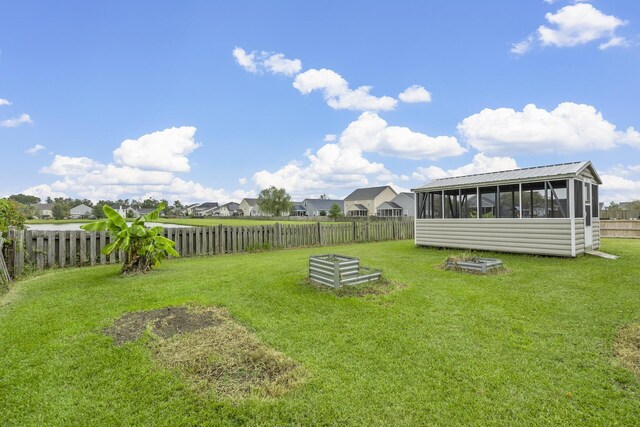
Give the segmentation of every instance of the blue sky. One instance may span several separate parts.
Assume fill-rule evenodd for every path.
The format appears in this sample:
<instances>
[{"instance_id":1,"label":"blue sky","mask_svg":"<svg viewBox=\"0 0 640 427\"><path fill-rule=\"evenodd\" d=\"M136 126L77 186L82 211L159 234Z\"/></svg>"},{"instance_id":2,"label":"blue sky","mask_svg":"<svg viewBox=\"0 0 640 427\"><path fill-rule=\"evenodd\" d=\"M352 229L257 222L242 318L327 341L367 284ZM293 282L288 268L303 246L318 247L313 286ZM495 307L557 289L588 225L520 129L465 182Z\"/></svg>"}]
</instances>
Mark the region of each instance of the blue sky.
<instances>
[{"instance_id":1,"label":"blue sky","mask_svg":"<svg viewBox=\"0 0 640 427\"><path fill-rule=\"evenodd\" d=\"M602 199L622 201L640 197L640 1L451 1L423 2L398 1L379 4L361 1L295 2L160 2L4 2L0 7L0 196L17 193L102 199L158 197L184 201L238 201L270 185L283 186L298 199L326 193L340 198L360 186L392 184L399 190L410 189L434 178L580 160L592 160L605 181Z\"/></svg>"}]
</instances>

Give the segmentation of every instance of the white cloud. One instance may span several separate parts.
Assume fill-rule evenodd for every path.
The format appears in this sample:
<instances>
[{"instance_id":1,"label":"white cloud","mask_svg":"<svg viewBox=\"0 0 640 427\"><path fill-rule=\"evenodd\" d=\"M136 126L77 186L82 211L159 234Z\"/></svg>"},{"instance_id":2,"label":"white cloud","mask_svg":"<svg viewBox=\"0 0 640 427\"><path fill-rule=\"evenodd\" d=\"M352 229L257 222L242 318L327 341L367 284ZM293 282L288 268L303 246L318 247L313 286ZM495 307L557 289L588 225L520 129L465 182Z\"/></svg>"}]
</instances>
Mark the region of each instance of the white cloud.
<instances>
[{"instance_id":1,"label":"white cloud","mask_svg":"<svg viewBox=\"0 0 640 427\"><path fill-rule=\"evenodd\" d=\"M297 75L293 85L299 92L306 95L316 90L322 91L324 98L330 107L336 109L344 109L364 111L392 110L396 107L398 100L388 96L377 97L370 94L371 86L361 86L354 90L350 89L347 81L339 74L332 70L324 69L311 69Z\"/></svg>"},{"instance_id":2,"label":"white cloud","mask_svg":"<svg viewBox=\"0 0 640 427\"><path fill-rule=\"evenodd\" d=\"M11 103L10 101L6 99L0 98L0 106L6 106L11 105Z\"/></svg>"},{"instance_id":3,"label":"white cloud","mask_svg":"<svg viewBox=\"0 0 640 427\"><path fill-rule=\"evenodd\" d=\"M247 181L246 177L241 177L243 178L239 178L239 180L238 180L240 185L244 185L248 182Z\"/></svg>"},{"instance_id":4,"label":"white cloud","mask_svg":"<svg viewBox=\"0 0 640 427\"><path fill-rule=\"evenodd\" d=\"M235 47L232 53L238 64L244 68L247 71L254 73L258 72L257 67L255 61L255 53L247 54L245 50L239 47Z\"/></svg>"},{"instance_id":5,"label":"white cloud","mask_svg":"<svg viewBox=\"0 0 640 427\"><path fill-rule=\"evenodd\" d=\"M542 46L569 47L586 44L595 41L602 41L598 47L602 50L617 46L626 46L630 43L623 37L615 34L617 30L628 22L614 16L605 14L590 4L581 2L576 4L563 7L555 13L548 13L544 15L549 25L541 25L536 32L523 41L513 44L511 52L518 54L525 54L537 40Z\"/></svg>"},{"instance_id":6,"label":"white cloud","mask_svg":"<svg viewBox=\"0 0 640 427\"><path fill-rule=\"evenodd\" d=\"M520 42L512 44L511 52L518 55L521 55L529 51L532 47L535 42L535 36L531 35L524 40Z\"/></svg>"},{"instance_id":7,"label":"white cloud","mask_svg":"<svg viewBox=\"0 0 640 427\"><path fill-rule=\"evenodd\" d=\"M135 140L125 140L114 152L114 158L117 164L141 169L177 172L190 172L188 155L200 146L194 139L196 128L189 126L171 128L147 134Z\"/></svg>"},{"instance_id":8,"label":"white cloud","mask_svg":"<svg viewBox=\"0 0 640 427\"><path fill-rule=\"evenodd\" d=\"M232 53L238 64L243 67L246 71L253 73L259 73L267 71L273 74L283 74L290 77L300 72L302 68L302 62L298 59L288 59L281 53L260 52L254 51L248 53L240 47L235 47Z\"/></svg>"},{"instance_id":9,"label":"white cloud","mask_svg":"<svg viewBox=\"0 0 640 427\"><path fill-rule=\"evenodd\" d=\"M35 155L39 152L46 149L46 147L40 144L36 144L36 145L26 150L25 153L31 155Z\"/></svg>"},{"instance_id":10,"label":"white cloud","mask_svg":"<svg viewBox=\"0 0 640 427\"><path fill-rule=\"evenodd\" d=\"M553 111L547 111L532 104L526 105L521 112L508 108L487 109L466 118L458 125L458 129L463 138L474 148L483 152L505 152L570 153L591 150L605 150L613 148L619 144L627 144L640 147L640 133L629 127L625 132L617 131L615 125L605 120L595 107L589 105L566 102L559 104Z\"/></svg>"},{"instance_id":11,"label":"white cloud","mask_svg":"<svg viewBox=\"0 0 640 427\"><path fill-rule=\"evenodd\" d=\"M417 85L412 85L399 94L399 99L403 102L408 103L412 103L431 102L431 94L424 87Z\"/></svg>"},{"instance_id":12,"label":"white cloud","mask_svg":"<svg viewBox=\"0 0 640 427\"><path fill-rule=\"evenodd\" d=\"M587 43L596 40L613 38L616 29L626 24L626 22L612 15L606 15L590 4L586 3L579 3L574 5L566 6L562 8L554 14L548 12L545 16L546 20L556 28L551 28L544 25L538 28L539 39L543 45L553 45L559 47L569 47Z\"/></svg>"},{"instance_id":13,"label":"white cloud","mask_svg":"<svg viewBox=\"0 0 640 427\"><path fill-rule=\"evenodd\" d=\"M333 142L337 139L337 135L333 134L326 134L324 137L323 141L326 142Z\"/></svg>"},{"instance_id":14,"label":"white cloud","mask_svg":"<svg viewBox=\"0 0 640 427\"><path fill-rule=\"evenodd\" d=\"M204 201L214 201L225 202L253 195L253 193L240 190L231 192L221 189L210 188L198 183L175 176L173 172L188 170L188 160L186 156L198 147L194 140L195 128L191 127L172 128L142 136L140 139L124 141L113 153L117 163L105 164L87 157L76 157L56 155L50 165L41 169L42 173L57 175L59 179L50 184L37 185L26 190L29 194L41 196L73 195L93 200L104 199L160 197L171 200ZM158 157L158 151L174 159L175 163L167 162ZM144 150L151 154L149 159L141 160Z\"/></svg>"},{"instance_id":15,"label":"white cloud","mask_svg":"<svg viewBox=\"0 0 640 427\"><path fill-rule=\"evenodd\" d=\"M449 177L470 175L482 173L517 169L518 167L515 159L508 157L491 157L479 152L473 158L472 162L454 169L445 170L437 166L419 167L412 176L415 180L428 181Z\"/></svg>"},{"instance_id":16,"label":"white cloud","mask_svg":"<svg viewBox=\"0 0 640 427\"><path fill-rule=\"evenodd\" d=\"M33 123L32 119L30 118L29 114L23 114L18 117L1 121L0 122L0 127L4 127L11 128L16 127L22 124L29 124Z\"/></svg>"},{"instance_id":17,"label":"white cloud","mask_svg":"<svg viewBox=\"0 0 640 427\"><path fill-rule=\"evenodd\" d=\"M283 74L288 76L292 76L300 72L302 67L301 60L297 59L291 60L284 57L285 54L280 53L274 54L264 59L263 63L267 70L275 74Z\"/></svg>"},{"instance_id":18,"label":"white cloud","mask_svg":"<svg viewBox=\"0 0 640 427\"><path fill-rule=\"evenodd\" d=\"M457 139L451 136L441 136L433 137L423 133L415 132L406 127L389 126L386 121L375 113L365 112L355 121L349 124L340 137L340 144L344 146L356 146L363 151L410 159L434 159L463 154L466 150L459 145Z\"/></svg>"},{"instance_id":19,"label":"white cloud","mask_svg":"<svg viewBox=\"0 0 640 427\"><path fill-rule=\"evenodd\" d=\"M425 158L435 158L458 155L465 152L454 137L433 137L402 127L390 126L374 112L364 112L343 131L337 143L327 143L315 152L309 150L305 153L306 163L293 161L274 172L263 170L254 174L253 181L258 187L263 188L272 185L285 188L295 197L304 197L312 194L349 192L355 188L370 185L384 185L394 181L408 181L411 177L393 174L381 163L369 161L365 156L367 152L414 159Z\"/></svg>"},{"instance_id":20,"label":"white cloud","mask_svg":"<svg viewBox=\"0 0 640 427\"><path fill-rule=\"evenodd\" d=\"M21 193L38 197L42 200L46 200L48 196L49 197L54 198L61 197L65 198L69 196L67 193L55 190L54 190L52 186L47 184L42 184L40 185L32 186L22 191Z\"/></svg>"}]
</instances>

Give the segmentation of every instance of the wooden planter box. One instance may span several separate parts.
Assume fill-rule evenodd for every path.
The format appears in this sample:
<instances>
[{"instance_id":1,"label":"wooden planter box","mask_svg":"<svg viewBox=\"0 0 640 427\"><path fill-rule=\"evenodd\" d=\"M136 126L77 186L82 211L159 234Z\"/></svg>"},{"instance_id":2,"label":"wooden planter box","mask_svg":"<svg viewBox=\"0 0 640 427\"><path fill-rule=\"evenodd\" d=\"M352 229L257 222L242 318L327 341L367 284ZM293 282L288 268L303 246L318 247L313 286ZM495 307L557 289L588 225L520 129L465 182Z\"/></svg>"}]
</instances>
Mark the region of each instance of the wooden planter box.
<instances>
[{"instance_id":1,"label":"wooden planter box","mask_svg":"<svg viewBox=\"0 0 640 427\"><path fill-rule=\"evenodd\" d=\"M477 258L477 260L471 261L472 260L462 261L447 261L447 267L455 267L467 271L481 273L486 273L494 269L501 268L502 266L502 262L500 259L490 258Z\"/></svg>"},{"instance_id":2,"label":"wooden planter box","mask_svg":"<svg viewBox=\"0 0 640 427\"><path fill-rule=\"evenodd\" d=\"M332 254L312 256L309 259L309 279L315 282L336 288L339 288L345 285L356 285L377 280L382 276L380 271L371 269L364 267L360 267L359 260L355 258Z\"/></svg>"}]
</instances>

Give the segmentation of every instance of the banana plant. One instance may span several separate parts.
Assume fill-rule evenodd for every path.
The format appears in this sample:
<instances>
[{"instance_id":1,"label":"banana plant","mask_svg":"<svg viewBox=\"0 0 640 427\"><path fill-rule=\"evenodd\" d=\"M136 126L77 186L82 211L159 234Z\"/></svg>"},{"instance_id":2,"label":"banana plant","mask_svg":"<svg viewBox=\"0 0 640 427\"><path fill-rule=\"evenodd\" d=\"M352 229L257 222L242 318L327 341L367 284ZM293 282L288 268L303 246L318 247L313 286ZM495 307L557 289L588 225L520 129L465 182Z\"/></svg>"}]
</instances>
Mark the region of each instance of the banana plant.
<instances>
[{"instance_id":1,"label":"banana plant","mask_svg":"<svg viewBox=\"0 0 640 427\"><path fill-rule=\"evenodd\" d=\"M166 208L166 203L163 202L151 213L138 217L129 225L125 219L116 211L108 205L103 206L106 219L83 225L81 228L87 231L108 231L113 241L102 249L102 253L107 255L116 250L124 251L125 259L121 270L123 274L135 272L147 272L154 266L158 265L168 255L175 257L180 257L174 247L175 242L162 236L163 227L157 226L149 228L145 227L145 222L157 220L161 211Z\"/></svg>"}]
</instances>

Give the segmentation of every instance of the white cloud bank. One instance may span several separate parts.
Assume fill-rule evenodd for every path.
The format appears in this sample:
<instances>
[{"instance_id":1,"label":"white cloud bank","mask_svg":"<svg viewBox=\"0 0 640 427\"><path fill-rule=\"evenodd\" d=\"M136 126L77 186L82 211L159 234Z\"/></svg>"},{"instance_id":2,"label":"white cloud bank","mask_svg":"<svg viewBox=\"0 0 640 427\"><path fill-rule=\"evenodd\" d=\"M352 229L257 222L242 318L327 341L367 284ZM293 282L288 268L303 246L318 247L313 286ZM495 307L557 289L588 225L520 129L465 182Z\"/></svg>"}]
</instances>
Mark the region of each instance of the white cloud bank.
<instances>
[{"instance_id":1,"label":"white cloud bank","mask_svg":"<svg viewBox=\"0 0 640 427\"><path fill-rule=\"evenodd\" d=\"M640 147L640 133L630 126L625 132L616 130L616 126L603 118L601 113L589 105L566 102L558 105L554 110L550 111L537 107L533 104L526 105L522 111L516 111L510 108L487 109L466 118L458 125L458 131L468 144L479 151L489 153L521 153L525 152L536 153L572 153L590 150L608 150L622 144Z\"/></svg>"},{"instance_id":2,"label":"white cloud bank","mask_svg":"<svg viewBox=\"0 0 640 427\"><path fill-rule=\"evenodd\" d=\"M578 3L573 5L566 6L560 9L555 13L548 13L544 15L549 25L541 25L536 32L522 41L512 45L511 52L518 55L522 55L528 51L537 43L543 46L570 47L586 44L595 41L600 41L599 49L603 50L617 46L628 46L628 40L616 34L617 30L628 22L612 15L607 15L588 3Z\"/></svg>"},{"instance_id":3,"label":"white cloud bank","mask_svg":"<svg viewBox=\"0 0 640 427\"><path fill-rule=\"evenodd\" d=\"M311 194L319 194L329 191L335 192L352 190L357 187L375 184L387 184L393 180L408 181L408 176L396 175L386 169L382 163L373 162L365 158L364 153L375 153L389 156L412 159L436 159L449 156L456 156L465 152L455 137L443 136L433 137L404 127L390 126L374 112L364 112L342 132L337 143L327 143L315 152L308 151L305 155L307 164L293 161L273 173L265 170L255 173L252 181L261 188L273 185L286 188L295 196L303 196Z\"/></svg>"},{"instance_id":4,"label":"white cloud bank","mask_svg":"<svg viewBox=\"0 0 640 427\"><path fill-rule=\"evenodd\" d=\"M223 189L210 188L193 181L185 180L176 176L173 172L186 172L191 169L187 155L200 146L194 141L196 128L187 126L171 128L148 134L134 140L125 140L114 152L114 163L103 163L87 157L76 157L57 155L49 166L42 168L40 172L57 176L58 180L50 184L37 185L24 190L24 194L32 194L40 197L74 195L96 201L100 199L137 198L142 199L149 197L166 198L170 200L202 201L213 200L223 202L240 199L250 194L241 190L229 192Z\"/></svg>"},{"instance_id":5,"label":"white cloud bank","mask_svg":"<svg viewBox=\"0 0 640 427\"><path fill-rule=\"evenodd\" d=\"M0 106L7 106L11 105L11 103L10 101L6 99L0 98Z\"/></svg>"}]
</instances>

